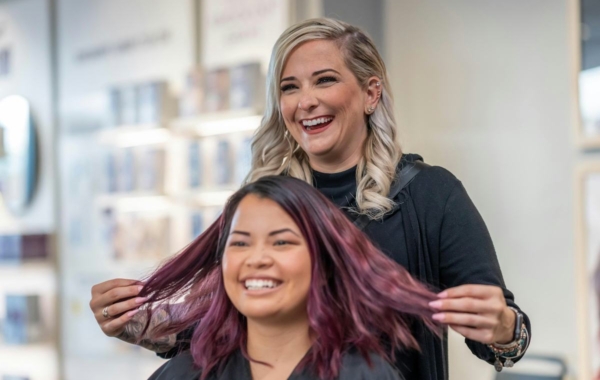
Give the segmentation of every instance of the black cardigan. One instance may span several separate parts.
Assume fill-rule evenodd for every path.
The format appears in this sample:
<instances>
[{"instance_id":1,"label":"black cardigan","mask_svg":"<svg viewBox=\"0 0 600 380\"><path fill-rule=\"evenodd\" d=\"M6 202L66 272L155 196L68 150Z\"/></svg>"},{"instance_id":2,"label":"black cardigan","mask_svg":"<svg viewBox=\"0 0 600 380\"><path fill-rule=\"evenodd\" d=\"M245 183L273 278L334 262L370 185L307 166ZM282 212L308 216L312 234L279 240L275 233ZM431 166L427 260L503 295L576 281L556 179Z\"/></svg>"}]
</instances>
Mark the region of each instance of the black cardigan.
<instances>
[{"instance_id":1,"label":"black cardigan","mask_svg":"<svg viewBox=\"0 0 600 380\"><path fill-rule=\"evenodd\" d=\"M507 304L520 310L514 302L514 295L506 288L491 238L483 220L459 180L444 168L432 166L423 169L407 187L394 200L400 205L395 213L386 215L382 221L373 221L363 230L384 253L406 268L416 278L431 285L435 291L466 284L482 284L500 286L503 290ZM442 380L447 378L448 369L447 346L445 335L442 342L417 323L413 330L423 352L402 352L397 355L396 365L405 379L426 380ZM347 207L352 204L356 192L355 167L341 173L329 174L313 172L313 185L347 213ZM476 356L492 364L495 358L488 346L466 339L466 343ZM169 358L188 348L189 343L183 343L160 357ZM404 155L399 165L422 158L417 155ZM531 325L528 317L523 315L531 338ZM184 341L189 339L189 333L180 335Z\"/></svg>"}]
</instances>

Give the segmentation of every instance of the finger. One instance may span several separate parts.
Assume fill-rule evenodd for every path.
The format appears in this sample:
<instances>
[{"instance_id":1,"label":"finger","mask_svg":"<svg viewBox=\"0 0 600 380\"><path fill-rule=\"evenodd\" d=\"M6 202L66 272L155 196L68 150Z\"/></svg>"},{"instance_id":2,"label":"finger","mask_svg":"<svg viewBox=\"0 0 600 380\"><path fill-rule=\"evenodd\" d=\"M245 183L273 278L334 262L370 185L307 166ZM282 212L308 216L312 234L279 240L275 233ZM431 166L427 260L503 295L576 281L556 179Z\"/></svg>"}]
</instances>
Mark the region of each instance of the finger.
<instances>
[{"instance_id":1,"label":"finger","mask_svg":"<svg viewBox=\"0 0 600 380\"><path fill-rule=\"evenodd\" d=\"M475 314L463 313L450 313L446 312L444 313L435 313L431 318L442 323L447 324L453 326L458 326L474 328L487 329L493 329L495 326L494 320L487 317Z\"/></svg>"},{"instance_id":2,"label":"finger","mask_svg":"<svg viewBox=\"0 0 600 380\"><path fill-rule=\"evenodd\" d=\"M114 288L100 295L93 296L90 302L90 306L95 313L107 306L111 305L117 302L137 296L143 287L140 285L133 285L130 286Z\"/></svg>"},{"instance_id":3,"label":"finger","mask_svg":"<svg viewBox=\"0 0 600 380\"><path fill-rule=\"evenodd\" d=\"M438 297L443 298L457 298L470 297L474 298L483 299L490 298L496 296L503 296L502 291L499 287L495 286L485 285L477 285L469 284L447 289L444 291L438 294Z\"/></svg>"},{"instance_id":4,"label":"finger","mask_svg":"<svg viewBox=\"0 0 600 380\"><path fill-rule=\"evenodd\" d=\"M429 304L431 308L437 311L452 311L466 313L483 313L490 312L495 310L494 303L487 300L483 300L467 297L469 298L447 299L441 299L430 302Z\"/></svg>"},{"instance_id":5,"label":"finger","mask_svg":"<svg viewBox=\"0 0 600 380\"><path fill-rule=\"evenodd\" d=\"M120 316L121 317L111 319L105 323L101 325L102 330L107 336L112 337L117 336L122 333L126 325L130 322L139 311L139 309L135 309L137 310L132 310Z\"/></svg>"},{"instance_id":6,"label":"finger","mask_svg":"<svg viewBox=\"0 0 600 380\"><path fill-rule=\"evenodd\" d=\"M133 285L138 285L143 284L139 280L127 279L114 279L97 284L92 287L92 296L95 294L102 294L114 288L121 287L125 287Z\"/></svg>"},{"instance_id":7,"label":"finger","mask_svg":"<svg viewBox=\"0 0 600 380\"><path fill-rule=\"evenodd\" d=\"M147 299L146 297L137 297L128 300L116 303L112 305L106 307L108 315L112 318L120 317L120 315L131 310L139 308ZM103 314L104 309L103 307L101 311L100 308L95 314L97 321L102 322L106 320Z\"/></svg>"},{"instance_id":8,"label":"finger","mask_svg":"<svg viewBox=\"0 0 600 380\"><path fill-rule=\"evenodd\" d=\"M488 344L494 343L492 330L486 329L480 329L463 326L455 325L450 325L450 328L457 332L461 335L468 339L470 339L481 343Z\"/></svg>"}]
</instances>

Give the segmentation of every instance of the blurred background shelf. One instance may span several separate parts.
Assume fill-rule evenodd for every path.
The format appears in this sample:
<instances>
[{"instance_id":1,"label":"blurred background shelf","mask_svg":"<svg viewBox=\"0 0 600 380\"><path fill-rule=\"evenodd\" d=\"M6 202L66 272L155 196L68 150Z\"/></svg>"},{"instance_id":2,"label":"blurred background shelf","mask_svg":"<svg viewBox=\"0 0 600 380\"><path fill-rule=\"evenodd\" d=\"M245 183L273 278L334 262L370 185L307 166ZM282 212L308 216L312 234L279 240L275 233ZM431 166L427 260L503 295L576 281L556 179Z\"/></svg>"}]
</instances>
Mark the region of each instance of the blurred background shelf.
<instances>
[{"instance_id":1,"label":"blurred background shelf","mask_svg":"<svg viewBox=\"0 0 600 380\"><path fill-rule=\"evenodd\" d=\"M262 118L262 113L259 109L248 108L238 110L226 111L207 114L191 117L186 117L173 120L170 124L171 129L178 133L191 136L203 137L241 132L253 131L258 127Z\"/></svg>"}]
</instances>

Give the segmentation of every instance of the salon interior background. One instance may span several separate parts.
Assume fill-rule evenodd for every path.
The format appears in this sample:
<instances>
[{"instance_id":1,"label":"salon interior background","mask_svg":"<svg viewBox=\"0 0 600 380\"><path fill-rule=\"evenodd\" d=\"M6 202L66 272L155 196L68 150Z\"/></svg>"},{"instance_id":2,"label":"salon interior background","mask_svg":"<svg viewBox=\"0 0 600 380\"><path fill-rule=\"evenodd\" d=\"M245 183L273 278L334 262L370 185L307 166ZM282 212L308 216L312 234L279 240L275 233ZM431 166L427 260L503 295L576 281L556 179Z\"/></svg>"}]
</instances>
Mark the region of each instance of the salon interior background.
<instances>
[{"instance_id":1,"label":"salon interior background","mask_svg":"<svg viewBox=\"0 0 600 380\"><path fill-rule=\"evenodd\" d=\"M115 221L122 230L144 223L147 232L168 227L170 239L184 243L188 237L172 232L197 228L211 218L224 192L207 192L201 200L192 191L181 195L203 210L189 216L187 207L173 210L187 222L167 221L158 216L168 202L147 192L137 192L125 199L98 192L89 174L102 170L91 157L99 157L128 136L97 132L95 127L112 116L103 109L109 91L163 81L173 93L186 94L193 104L193 67L231 67L250 61L264 63L276 36L292 21L322 15L336 17L365 28L375 39L388 65L404 149L424 155L426 162L445 166L462 180L491 231L508 287L515 292L519 305L530 315L533 325L533 338L529 352L558 355L567 361L571 378L587 379L590 364L581 326L586 317L578 299L582 277L587 276L577 262L577 199L575 179L580 164L600 160L599 150L580 150L576 137L579 126L578 73L580 66L580 4L574 0L522 0L516 1L442 0L321 0L203 1L181 0L0 0L0 97L18 92L30 100L37 132L38 174L37 189L28 208L16 213L4 208L0 217L1 235L44 235L53 249L50 258L40 263L0 264L0 319L8 307L6 295L38 294L45 333L41 342L19 345L0 343L0 375L23 374L35 379L142 378L161 362L149 353L123 346L102 335L87 307L90 285L109 278L148 270L152 262L126 261L131 252L124 248L122 261L92 256L100 249L88 243L102 241L101 219L115 215L98 211L132 207L135 215ZM451 379L493 379L493 368L473 357L457 335L450 334ZM247 108L222 114L215 120L199 117L211 142L210 122L257 119ZM172 167L161 173L167 190L174 192L189 179ZM237 149L244 144L244 137L232 134L227 143ZM234 21L251 14L257 24L241 23L236 34ZM109 153L107 157L126 162L135 158ZM168 123L174 128L187 128L179 118ZM169 242L158 239L151 244L170 249ZM164 166L165 157L154 156L153 161ZM226 149L215 140L213 150Z\"/></svg>"}]
</instances>

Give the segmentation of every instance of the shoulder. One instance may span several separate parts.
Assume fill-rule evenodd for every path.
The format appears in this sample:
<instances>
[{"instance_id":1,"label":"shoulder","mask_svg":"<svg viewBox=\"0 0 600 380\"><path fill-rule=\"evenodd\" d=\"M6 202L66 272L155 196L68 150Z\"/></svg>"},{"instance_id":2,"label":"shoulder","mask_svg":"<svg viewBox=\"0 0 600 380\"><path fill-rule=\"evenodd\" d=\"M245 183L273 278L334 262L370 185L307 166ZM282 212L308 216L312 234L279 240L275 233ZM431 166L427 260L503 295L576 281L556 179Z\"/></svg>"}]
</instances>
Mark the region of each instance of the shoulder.
<instances>
[{"instance_id":1,"label":"shoulder","mask_svg":"<svg viewBox=\"0 0 600 380\"><path fill-rule=\"evenodd\" d=\"M422 187L425 186L437 185L436 187L442 186L443 187L453 187L460 183L456 176L446 169L440 166L426 165L410 184L411 188L414 185ZM426 163L420 155L416 154L404 154L399 164L400 169L407 164L416 161L421 161Z\"/></svg>"},{"instance_id":2,"label":"shoulder","mask_svg":"<svg viewBox=\"0 0 600 380\"><path fill-rule=\"evenodd\" d=\"M202 371L194 366L193 358L189 352L187 352L176 356L168 361L163 365L149 377L149 380L195 380L199 378Z\"/></svg>"},{"instance_id":3,"label":"shoulder","mask_svg":"<svg viewBox=\"0 0 600 380\"><path fill-rule=\"evenodd\" d=\"M402 380L396 369L387 361L382 357L372 352L369 356L371 364L369 364L363 355L354 349L346 353L342 360L342 365L339 377L340 380L365 380L369 379L388 380Z\"/></svg>"},{"instance_id":4,"label":"shoulder","mask_svg":"<svg viewBox=\"0 0 600 380\"><path fill-rule=\"evenodd\" d=\"M439 202L444 203L452 193L458 189L462 191L463 188L461 183L457 177L445 168L438 166L434 166L426 165L408 186L408 190L416 203L422 202L429 204ZM415 154L405 154L399 164L399 169L408 163L418 160L424 162L423 158L419 155Z\"/></svg>"}]
</instances>

